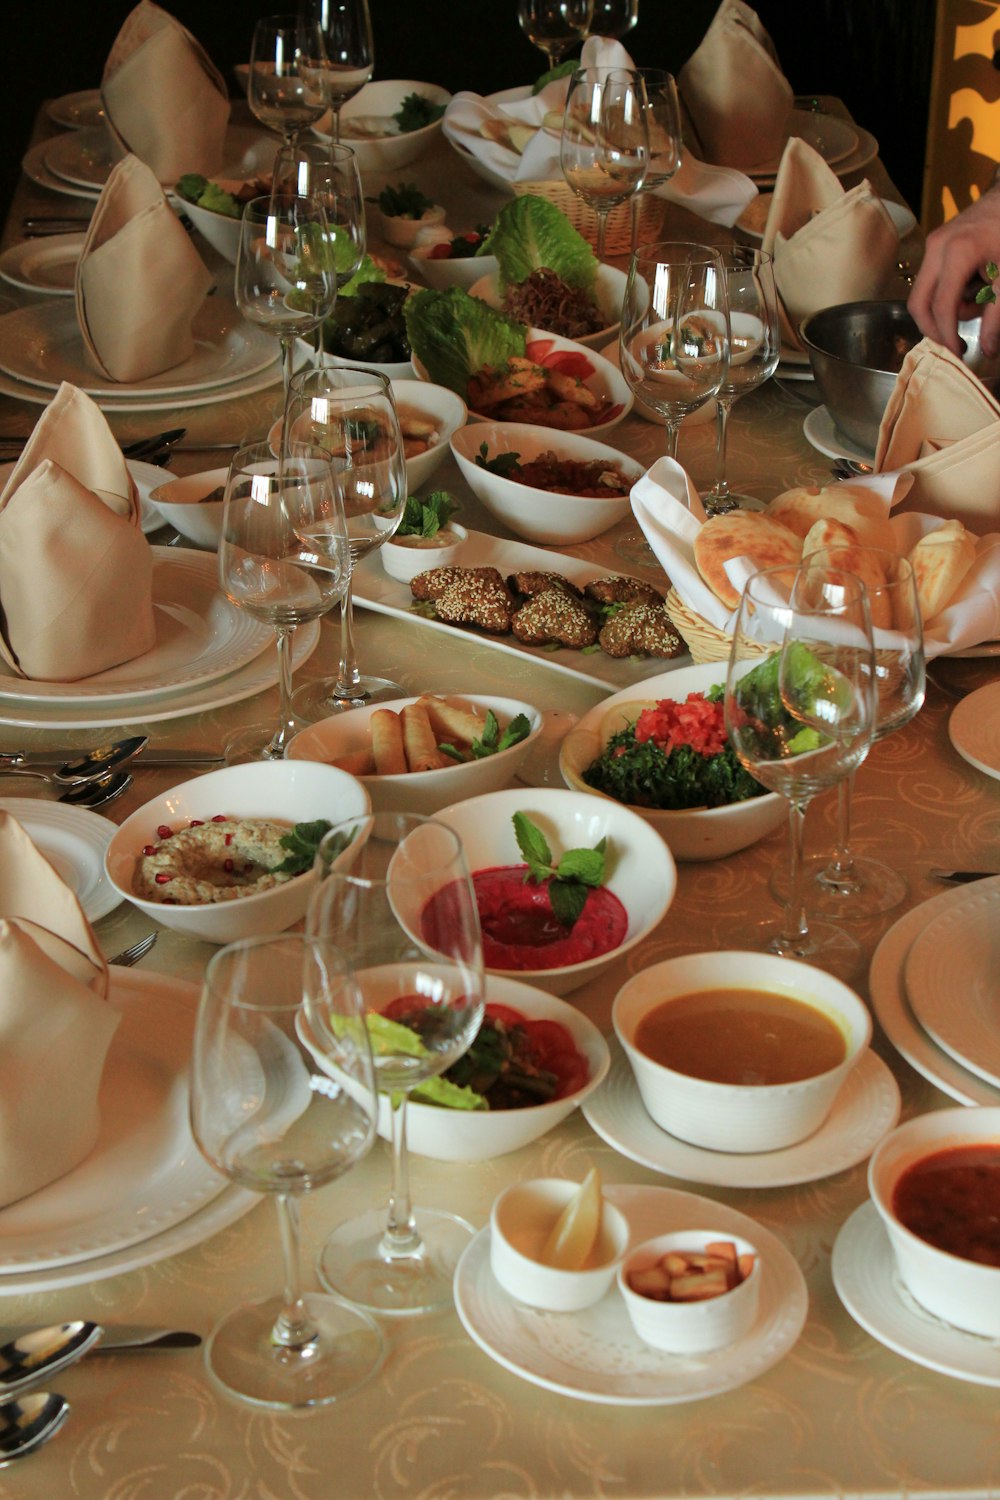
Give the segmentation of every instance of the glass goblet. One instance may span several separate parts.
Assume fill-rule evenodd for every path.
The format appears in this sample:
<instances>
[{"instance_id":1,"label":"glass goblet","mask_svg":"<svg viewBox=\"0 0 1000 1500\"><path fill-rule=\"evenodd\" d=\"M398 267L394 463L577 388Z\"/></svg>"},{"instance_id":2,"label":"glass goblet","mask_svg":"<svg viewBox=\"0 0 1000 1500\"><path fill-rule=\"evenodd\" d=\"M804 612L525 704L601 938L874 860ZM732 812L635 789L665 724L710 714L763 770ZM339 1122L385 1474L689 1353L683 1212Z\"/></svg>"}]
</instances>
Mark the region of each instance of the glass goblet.
<instances>
[{"instance_id":1,"label":"glass goblet","mask_svg":"<svg viewBox=\"0 0 1000 1500\"><path fill-rule=\"evenodd\" d=\"M728 738L743 766L769 790L780 792L788 801L790 826L789 893L782 920L756 928L747 945L812 963L848 978L854 973L863 955L852 937L830 923L808 923L802 892L802 846L805 811L813 796L844 780L863 760L870 745L874 720L874 656L870 614L864 585L844 572L803 565L800 569L770 569L755 574L746 582L735 622L725 687L725 719Z\"/></svg>"},{"instance_id":2,"label":"glass goblet","mask_svg":"<svg viewBox=\"0 0 1000 1500\"><path fill-rule=\"evenodd\" d=\"M349 585L350 554L342 501L332 475L330 453L315 445L289 443L278 459L267 442L240 449L234 456L226 480L218 564L220 585L233 604L274 628L277 647L280 703L277 727L257 724L226 744L226 761L231 764L246 760L281 760L295 728L291 699L291 638L298 624L321 617L344 597Z\"/></svg>"},{"instance_id":3,"label":"glass goblet","mask_svg":"<svg viewBox=\"0 0 1000 1500\"><path fill-rule=\"evenodd\" d=\"M242 1188L273 1195L279 1218L284 1265L284 1294L244 1306L220 1320L207 1341L205 1355L209 1371L229 1392L260 1407L287 1409L317 1407L349 1395L377 1370L383 1355L382 1335L370 1317L334 1298L301 1291L298 1200L346 1172L369 1151L375 1132L374 1074L360 993L342 956L326 939L289 934L247 939L216 951L207 965L195 1032L191 1084L191 1121L195 1140L208 1161ZM309 1018L318 1045L343 1082L338 1085L318 1073L311 1053L302 1040L303 1023Z\"/></svg>"},{"instance_id":4,"label":"glass goblet","mask_svg":"<svg viewBox=\"0 0 1000 1500\"><path fill-rule=\"evenodd\" d=\"M607 223L611 209L629 200L642 187L649 161L649 122L647 117L645 88L641 76L633 70L599 67L580 68L572 75L565 106L560 152L561 169L568 186L597 214L597 234L595 252L599 261L604 259Z\"/></svg>"},{"instance_id":5,"label":"glass goblet","mask_svg":"<svg viewBox=\"0 0 1000 1500\"><path fill-rule=\"evenodd\" d=\"M753 497L731 492L727 478L727 444L729 416L735 401L770 378L777 367L780 351L780 324L771 257L761 250L742 246L734 246L719 251L726 277L730 324L730 358L725 378L716 395L718 444L717 475L714 486L703 498L708 515L735 508L763 509L763 504Z\"/></svg>"},{"instance_id":6,"label":"glass goblet","mask_svg":"<svg viewBox=\"0 0 1000 1500\"><path fill-rule=\"evenodd\" d=\"M663 69L642 67L635 70L643 80L646 98L646 110L649 132L649 161L645 177L637 195L632 200L632 224L631 251L637 249L640 211L643 194L651 193L669 181L681 167L682 133L678 93L673 75ZM602 35L618 34L602 31Z\"/></svg>"},{"instance_id":7,"label":"glass goblet","mask_svg":"<svg viewBox=\"0 0 1000 1500\"><path fill-rule=\"evenodd\" d=\"M639 0L593 0L592 13L587 35L594 36L620 38L629 32L638 23L638 10Z\"/></svg>"},{"instance_id":8,"label":"glass goblet","mask_svg":"<svg viewBox=\"0 0 1000 1500\"><path fill-rule=\"evenodd\" d=\"M332 132L334 144L340 141L340 114L343 104L356 95L373 76L375 59L372 27L367 0L312 0L310 12L318 21L324 42L327 60L327 90L332 118Z\"/></svg>"},{"instance_id":9,"label":"glass goblet","mask_svg":"<svg viewBox=\"0 0 1000 1500\"><path fill-rule=\"evenodd\" d=\"M565 55L589 33L595 0L518 0L517 10L518 20L522 30L532 44L542 50L546 57L549 69L556 67Z\"/></svg>"},{"instance_id":10,"label":"glass goblet","mask_svg":"<svg viewBox=\"0 0 1000 1500\"><path fill-rule=\"evenodd\" d=\"M255 24L251 49L247 96L250 109L257 119L268 128L281 134L286 142L292 142L324 115L329 105L326 56L319 24L302 16L285 14L264 17Z\"/></svg>"},{"instance_id":11,"label":"glass goblet","mask_svg":"<svg viewBox=\"0 0 1000 1500\"><path fill-rule=\"evenodd\" d=\"M325 835L316 858L317 883L307 918L308 929L331 940L350 961L369 1016L378 1088L388 1096L392 1151L392 1184L388 1214L378 1209L338 1226L321 1250L318 1267L322 1284L368 1309L384 1314L416 1314L451 1306L454 1269L473 1232L468 1224L449 1213L411 1208L406 1137L406 1101L412 1089L443 1072L467 1050L483 1017L485 989L479 916L460 839L447 825L411 815L387 813L340 824Z\"/></svg>"}]
</instances>

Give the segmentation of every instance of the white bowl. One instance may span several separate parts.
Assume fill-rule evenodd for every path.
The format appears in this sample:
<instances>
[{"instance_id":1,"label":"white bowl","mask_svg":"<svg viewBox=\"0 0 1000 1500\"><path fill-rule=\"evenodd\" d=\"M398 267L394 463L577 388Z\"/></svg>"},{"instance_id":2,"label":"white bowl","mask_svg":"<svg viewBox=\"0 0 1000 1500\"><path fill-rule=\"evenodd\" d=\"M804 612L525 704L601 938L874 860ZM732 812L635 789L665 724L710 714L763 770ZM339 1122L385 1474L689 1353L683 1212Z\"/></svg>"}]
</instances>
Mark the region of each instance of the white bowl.
<instances>
[{"instance_id":1,"label":"white bowl","mask_svg":"<svg viewBox=\"0 0 1000 1500\"><path fill-rule=\"evenodd\" d=\"M677 860L699 861L723 858L756 842L787 822L787 803L779 793L770 793L725 807L678 810L659 810L635 806L633 810L661 834ZM624 711L631 705L669 698L683 703L690 692L702 692L725 681L725 662L701 664L661 673L609 697L587 712L566 736L560 748L559 767L567 787L601 797L607 795L588 786L582 774L603 751L611 735L635 715Z\"/></svg>"},{"instance_id":2,"label":"white bowl","mask_svg":"<svg viewBox=\"0 0 1000 1500\"><path fill-rule=\"evenodd\" d=\"M630 1063L644 1107L655 1123L670 1134L699 1147L734 1153L756 1153L784 1148L805 1139L821 1127L845 1081L869 1045L872 1028L870 1013L855 993L835 977L809 965L762 952L703 952L663 961L637 973L623 985L613 1001L612 1025ZM639 1022L660 1004L684 995L722 989L763 990L807 1003L834 1022L845 1038L845 1057L839 1065L823 1073L791 1083L770 1085L729 1084L693 1077L660 1064L638 1049L634 1040Z\"/></svg>"},{"instance_id":3,"label":"white bowl","mask_svg":"<svg viewBox=\"0 0 1000 1500\"><path fill-rule=\"evenodd\" d=\"M523 1304L553 1312L575 1312L591 1306L600 1300L611 1287L628 1243L629 1223L619 1210L605 1200L594 1263L583 1270L566 1270L547 1265L534 1257L566 1203L577 1191L580 1184L565 1179L551 1178L515 1183L500 1194L492 1207L490 1225L490 1261L492 1273L510 1297Z\"/></svg>"},{"instance_id":4,"label":"white bowl","mask_svg":"<svg viewBox=\"0 0 1000 1500\"><path fill-rule=\"evenodd\" d=\"M577 342L557 336L536 328L528 328L525 356L530 360L559 367L562 363L575 373L579 371L586 386L597 396L611 401L610 415L602 422L583 430L582 435L592 437L610 431L628 415L633 405L633 395L619 369L603 356ZM430 381L430 375L415 353L412 357L413 370L419 380ZM499 421L503 416L495 413L479 413L471 409L468 415L478 421ZM539 430L552 433L560 429L539 426Z\"/></svg>"},{"instance_id":5,"label":"white bowl","mask_svg":"<svg viewBox=\"0 0 1000 1500\"><path fill-rule=\"evenodd\" d=\"M235 265L238 256L241 228L241 219L202 207L175 195L173 199L173 205L178 213L189 219L198 233L230 264Z\"/></svg>"},{"instance_id":6,"label":"white bowl","mask_svg":"<svg viewBox=\"0 0 1000 1500\"><path fill-rule=\"evenodd\" d=\"M713 398L685 416L680 424L685 428L706 425L716 420L717 404ZM660 427L665 427L664 417L637 395L634 399L633 413ZM620 342L616 339L602 350L604 356L620 373Z\"/></svg>"},{"instance_id":7,"label":"white bowl","mask_svg":"<svg viewBox=\"0 0 1000 1500\"><path fill-rule=\"evenodd\" d=\"M467 409L463 400L446 387L414 380L412 366L409 366L409 376L402 380L396 379L391 380L392 391L398 411L429 419L434 422L437 430L437 440L430 449L405 459L409 493L414 493L429 480L447 456L451 437L463 427L467 420Z\"/></svg>"},{"instance_id":8,"label":"white bowl","mask_svg":"<svg viewBox=\"0 0 1000 1500\"><path fill-rule=\"evenodd\" d=\"M594 300L607 321L602 328L577 340L582 346L599 350L618 337L622 304L627 282L627 272L605 264L599 264L594 285ZM499 310L502 306L498 269L485 274L468 288L471 294L487 302L490 306Z\"/></svg>"},{"instance_id":9,"label":"white bowl","mask_svg":"<svg viewBox=\"0 0 1000 1500\"><path fill-rule=\"evenodd\" d=\"M332 824L347 818L364 816L371 808L367 792L356 778L326 765L288 761L239 765L216 770L181 784L146 803L123 822L110 841L105 854L105 870L118 893L158 923L206 941L223 944L263 932L281 932L304 916L314 881L309 871L269 890L216 904L162 904L145 900L132 892L135 863L144 846L154 841L161 824L176 830L194 820L209 820L219 814L237 818L271 818L291 825L326 817Z\"/></svg>"},{"instance_id":10,"label":"white bowl","mask_svg":"<svg viewBox=\"0 0 1000 1500\"><path fill-rule=\"evenodd\" d=\"M595 498L560 494L534 488L488 471L475 462L484 441L488 445L489 457L515 450L526 463L543 453L554 452L559 460L603 461L636 482L644 472L643 466L626 455L583 434L563 432L522 423L502 423L483 420L453 433L450 448L466 482L488 510L512 531L525 539L547 545L568 545L583 542L603 533L630 513L630 496Z\"/></svg>"},{"instance_id":11,"label":"white bowl","mask_svg":"<svg viewBox=\"0 0 1000 1500\"><path fill-rule=\"evenodd\" d=\"M446 210L441 204L433 204L417 218L398 215L390 215L378 209L381 228L381 237L387 243L399 248L412 249L416 244L419 236L423 230L442 225L446 217Z\"/></svg>"},{"instance_id":12,"label":"white bowl","mask_svg":"<svg viewBox=\"0 0 1000 1500\"><path fill-rule=\"evenodd\" d=\"M460 562L461 554L468 539L468 530L451 520L435 534L434 545L430 546L426 540L415 536L401 538L397 536L383 543L378 550L381 563L387 574L399 582L408 583L418 574L432 567L449 566Z\"/></svg>"},{"instance_id":13,"label":"white bowl","mask_svg":"<svg viewBox=\"0 0 1000 1500\"><path fill-rule=\"evenodd\" d=\"M428 286L436 290L443 290L456 285L468 291L483 277L496 273L500 266L495 256L485 256L434 258L420 253L421 247L417 246L407 257L409 268L416 277Z\"/></svg>"},{"instance_id":14,"label":"white bowl","mask_svg":"<svg viewBox=\"0 0 1000 1500\"><path fill-rule=\"evenodd\" d=\"M608 800L563 790L519 787L472 798L441 810L436 816L455 830L462 840L470 873L498 866L524 865L512 824L514 812L524 812L544 833L554 857L574 848L592 848L603 838L608 839L605 886L625 906L628 922L624 941L612 951L561 967L508 970L487 969L492 973L503 973L534 984L554 994L564 994L602 975L655 929L670 906L676 890L676 866L662 839L640 817Z\"/></svg>"},{"instance_id":15,"label":"white bowl","mask_svg":"<svg viewBox=\"0 0 1000 1500\"><path fill-rule=\"evenodd\" d=\"M636 1334L648 1345L674 1354L697 1355L726 1347L747 1336L756 1319L762 1273L757 1248L744 1238L715 1231L694 1229L664 1234L632 1248L617 1269L617 1283ZM634 1291L627 1280L631 1272L653 1267L665 1253L672 1250L703 1253L706 1246L717 1241L730 1241L739 1254L752 1254L755 1260L749 1275L732 1290L698 1301L660 1301Z\"/></svg>"},{"instance_id":16,"label":"white bowl","mask_svg":"<svg viewBox=\"0 0 1000 1500\"><path fill-rule=\"evenodd\" d=\"M216 550L220 541L224 503L222 499L204 500L205 496L225 485L229 467L220 467L195 474L172 478L152 490L149 499L166 521L180 533L200 547Z\"/></svg>"},{"instance_id":17,"label":"white bowl","mask_svg":"<svg viewBox=\"0 0 1000 1500\"><path fill-rule=\"evenodd\" d=\"M358 777L377 812L401 811L428 815L461 799L503 788L510 782L542 731L542 716L532 705L490 694L447 695L484 713L492 707L502 730L517 714L525 713L532 727L528 736L518 744L495 755L434 770L394 775L370 775ZM415 696L370 705L323 719L294 735L286 752L288 759L326 762L370 746L370 718L379 708L397 711L418 700Z\"/></svg>"},{"instance_id":18,"label":"white bowl","mask_svg":"<svg viewBox=\"0 0 1000 1500\"><path fill-rule=\"evenodd\" d=\"M900 1277L915 1300L939 1319L985 1338L1000 1339L1000 1267L979 1263L937 1248L902 1225L893 1207L894 1190L902 1174L916 1162L941 1152L978 1145L1000 1148L1000 1107L952 1107L914 1117L890 1132L875 1150L868 1167L868 1189L889 1238Z\"/></svg>"},{"instance_id":19,"label":"white bowl","mask_svg":"<svg viewBox=\"0 0 1000 1500\"><path fill-rule=\"evenodd\" d=\"M414 162L428 149L440 131L441 119L418 130L399 134L392 118L408 94L417 93L436 105L449 103L452 95L440 85L409 80L384 80L369 83L342 106L340 121L340 142L354 150L360 172L365 173L389 173ZM393 134L374 139L352 134L352 122L364 117L382 117ZM324 138L325 118L314 132Z\"/></svg>"},{"instance_id":20,"label":"white bowl","mask_svg":"<svg viewBox=\"0 0 1000 1500\"><path fill-rule=\"evenodd\" d=\"M347 357L339 356L327 350L324 353L324 364L338 367L362 370L374 370L388 378L393 384L404 381L415 382L417 378L412 361L399 361L381 362L357 360ZM305 342L299 339L298 346L310 360L315 359L315 350Z\"/></svg>"}]
</instances>

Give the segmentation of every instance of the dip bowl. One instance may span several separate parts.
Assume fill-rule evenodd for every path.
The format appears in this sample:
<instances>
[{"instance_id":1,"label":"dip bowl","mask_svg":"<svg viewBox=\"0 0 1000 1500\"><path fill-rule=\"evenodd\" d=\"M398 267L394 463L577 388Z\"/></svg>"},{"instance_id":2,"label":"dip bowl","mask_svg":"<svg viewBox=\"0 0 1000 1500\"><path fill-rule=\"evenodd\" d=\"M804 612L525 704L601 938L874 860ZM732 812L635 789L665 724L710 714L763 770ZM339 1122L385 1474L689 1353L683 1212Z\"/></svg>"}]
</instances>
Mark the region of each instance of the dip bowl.
<instances>
[{"instance_id":1,"label":"dip bowl","mask_svg":"<svg viewBox=\"0 0 1000 1500\"><path fill-rule=\"evenodd\" d=\"M353 149L361 173L389 173L409 165L425 153L440 132L441 118L417 130L401 133L392 118L408 95L418 94L434 105L447 105L452 95L440 85L409 80L383 80L368 83L341 107L340 143ZM361 121L379 119L389 133L376 137L360 133ZM324 116L314 131L322 140L329 127L329 116Z\"/></svg>"},{"instance_id":2,"label":"dip bowl","mask_svg":"<svg viewBox=\"0 0 1000 1500\"><path fill-rule=\"evenodd\" d=\"M490 1220L490 1265L494 1276L510 1297L523 1304L552 1312L575 1312L594 1305L613 1287L616 1272L629 1243L629 1224L622 1212L604 1199L597 1244L589 1262L583 1269L573 1270L547 1265L535 1256L569 1199L578 1191L579 1183L562 1178L545 1178L516 1183L504 1190L493 1203Z\"/></svg>"},{"instance_id":3,"label":"dip bowl","mask_svg":"<svg viewBox=\"0 0 1000 1500\"><path fill-rule=\"evenodd\" d=\"M733 1153L756 1153L786 1148L810 1136L824 1123L846 1078L869 1045L872 1029L871 1015L859 997L841 981L809 965L762 952L704 952L666 960L634 974L619 990L612 1007L612 1026L631 1066L644 1108L659 1128L698 1147ZM807 1004L832 1021L845 1040L845 1055L839 1064L813 1076L782 1084L753 1084L720 1082L683 1073L656 1061L637 1045L637 1030L645 1017L664 1003L682 996L718 990L765 991ZM727 1047L727 1025L720 1012L720 1047Z\"/></svg>"},{"instance_id":4,"label":"dip bowl","mask_svg":"<svg viewBox=\"0 0 1000 1500\"><path fill-rule=\"evenodd\" d=\"M889 1239L898 1272L908 1291L926 1310L950 1324L985 1338L1000 1339L1000 1266L984 1264L940 1248L916 1234L901 1221L894 1196L901 1177L916 1164L939 1153L976 1147L991 1147L1000 1153L1000 1107L951 1107L914 1117L890 1132L874 1151L868 1167L868 1189ZM949 1194L948 1217L954 1219L954 1205Z\"/></svg>"},{"instance_id":5,"label":"dip bowl","mask_svg":"<svg viewBox=\"0 0 1000 1500\"><path fill-rule=\"evenodd\" d=\"M555 862L569 849L592 849L603 838L607 840L604 887L622 903L628 921L623 941L610 951L552 968L532 961L529 949L524 968L502 970L488 967L487 971L522 980L561 996L604 974L656 928L674 899L677 877L674 861L662 838L634 813L609 800L564 790L520 786L479 796L444 808L435 816L454 829L462 840L470 873L504 866L523 867L524 860L517 843L513 823L514 813L524 813L544 835Z\"/></svg>"},{"instance_id":6,"label":"dip bowl","mask_svg":"<svg viewBox=\"0 0 1000 1500\"><path fill-rule=\"evenodd\" d=\"M578 337L577 343L592 349L600 349L618 337L620 327L621 311L627 280L627 273L620 269L602 263L597 269L592 298L606 321L598 331ZM498 269L484 274L468 288L471 294L485 301L493 308L502 310L502 299L500 291Z\"/></svg>"},{"instance_id":7,"label":"dip bowl","mask_svg":"<svg viewBox=\"0 0 1000 1500\"><path fill-rule=\"evenodd\" d=\"M398 582L410 583L415 576L433 567L460 565L462 551L468 539L468 531L455 521L450 521L436 533L433 547L425 539L415 535L403 537L395 535L378 548L379 558L386 573Z\"/></svg>"},{"instance_id":8,"label":"dip bowl","mask_svg":"<svg viewBox=\"0 0 1000 1500\"><path fill-rule=\"evenodd\" d=\"M220 542L224 504L222 497L210 500L205 498L224 487L228 476L228 467L219 467L208 471L171 478L150 493L149 499L166 522L173 526L177 532L201 548L217 550Z\"/></svg>"},{"instance_id":9,"label":"dip bowl","mask_svg":"<svg viewBox=\"0 0 1000 1500\"><path fill-rule=\"evenodd\" d=\"M617 1284L636 1334L647 1344L673 1354L695 1355L721 1349L747 1336L756 1319L762 1275L758 1251L748 1240L721 1232L692 1229L665 1234L632 1247L617 1269ZM635 1291L630 1284L631 1273L649 1270L669 1251L703 1253L708 1245L720 1241L732 1243L738 1255L753 1254L754 1262L749 1276L728 1291L696 1301L662 1301Z\"/></svg>"},{"instance_id":10,"label":"dip bowl","mask_svg":"<svg viewBox=\"0 0 1000 1500\"><path fill-rule=\"evenodd\" d=\"M131 889L136 863L146 845L157 843L157 830L164 825L176 832L197 820L207 822L218 816L246 819L271 819L289 826L324 818L333 823L370 812L368 793L355 777L326 765L285 761L228 766L182 783L145 804L124 821L112 837L105 854L106 873L120 895L161 925L219 945L263 932L280 932L304 917L315 878L311 870L267 890L221 902L163 904L140 897Z\"/></svg>"}]
</instances>

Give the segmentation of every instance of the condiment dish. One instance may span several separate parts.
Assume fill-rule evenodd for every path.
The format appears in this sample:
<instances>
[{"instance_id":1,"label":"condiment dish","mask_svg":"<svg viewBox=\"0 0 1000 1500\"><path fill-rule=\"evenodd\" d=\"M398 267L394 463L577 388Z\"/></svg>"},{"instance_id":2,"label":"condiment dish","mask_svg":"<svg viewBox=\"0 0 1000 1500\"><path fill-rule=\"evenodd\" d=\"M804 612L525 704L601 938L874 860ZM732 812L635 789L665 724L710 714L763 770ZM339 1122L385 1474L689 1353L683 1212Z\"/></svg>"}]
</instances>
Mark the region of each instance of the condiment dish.
<instances>
[{"instance_id":1,"label":"condiment dish","mask_svg":"<svg viewBox=\"0 0 1000 1500\"><path fill-rule=\"evenodd\" d=\"M468 291L485 276L489 276L498 272L499 264L495 256L463 256L436 257L431 254L432 245L420 243L419 239L407 257L409 268L419 280L435 290L443 290L456 285Z\"/></svg>"},{"instance_id":2,"label":"condiment dish","mask_svg":"<svg viewBox=\"0 0 1000 1500\"><path fill-rule=\"evenodd\" d=\"M423 155L440 132L441 118L419 129L401 133L393 117L408 95L417 94L433 105L447 105L452 95L440 85L409 80L382 80L366 84L354 97L343 104L340 117L340 143L354 150L361 173L388 173L409 165ZM324 117L314 131L322 138L328 126L328 117ZM369 134L369 122L386 131L384 135Z\"/></svg>"},{"instance_id":3,"label":"condiment dish","mask_svg":"<svg viewBox=\"0 0 1000 1500\"><path fill-rule=\"evenodd\" d=\"M169 479L151 492L149 499L165 520L183 536L201 548L217 550L220 542L224 504L222 494L228 475L228 467L219 467L211 470Z\"/></svg>"},{"instance_id":4,"label":"condiment dish","mask_svg":"<svg viewBox=\"0 0 1000 1500\"><path fill-rule=\"evenodd\" d=\"M746 1337L756 1320L762 1274L757 1249L749 1240L714 1230L691 1229L665 1234L632 1247L617 1269L617 1284L633 1327L640 1338L653 1347L676 1355L696 1355L722 1349ZM658 1300L635 1291L629 1281L633 1273L647 1271L670 1252L704 1254L708 1246L721 1242L729 1242L738 1256L753 1256L752 1270L739 1284L719 1295L691 1301Z\"/></svg>"},{"instance_id":5,"label":"condiment dish","mask_svg":"<svg viewBox=\"0 0 1000 1500\"><path fill-rule=\"evenodd\" d=\"M733 1153L754 1153L782 1149L805 1139L822 1126L847 1076L869 1046L872 1029L871 1015L859 997L842 982L816 967L762 952L729 951L694 954L666 960L634 974L617 993L612 1008L612 1025L631 1067L645 1109L656 1124L675 1137L699 1147ZM745 1010L752 1011L754 994L760 992L803 1003L836 1029L830 1056L841 1059L813 1075L778 1083L727 1082L678 1070L651 1056L639 1028L660 1007L685 997L705 995L709 1023L713 1004L718 1010L718 1024L705 1029L718 1040L718 1054L712 1066L735 1055L734 1015L716 995L723 991L746 996Z\"/></svg>"},{"instance_id":6,"label":"condiment dish","mask_svg":"<svg viewBox=\"0 0 1000 1500\"><path fill-rule=\"evenodd\" d=\"M598 350L618 338L622 305L627 281L627 272L602 263L598 268L594 284L594 300L604 319L604 325L593 333L579 336L575 341L585 347ZM468 288L470 294L483 300L496 309L502 309L503 300L500 288L498 270L484 274Z\"/></svg>"},{"instance_id":7,"label":"condiment dish","mask_svg":"<svg viewBox=\"0 0 1000 1500\"><path fill-rule=\"evenodd\" d=\"M451 521L431 538L416 536L401 537L397 534L379 548L379 558L387 574L399 582L408 583L418 574L430 568L461 564L461 553L468 539L468 531L457 522Z\"/></svg>"},{"instance_id":8,"label":"condiment dish","mask_svg":"<svg viewBox=\"0 0 1000 1500\"><path fill-rule=\"evenodd\" d=\"M547 1178L515 1183L500 1194L493 1204L490 1221L490 1264L494 1277L513 1299L529 1306L553 1312L575 1312L596 1304L611 1288L629 1240L629 1224L623 1213L605 1200L602 1205L601 1223L595 1247L583 1268L572 1270L547 1264L539 1257L550 1231L580 1184L565 1179Z\"/></svg>"}]
</instances>

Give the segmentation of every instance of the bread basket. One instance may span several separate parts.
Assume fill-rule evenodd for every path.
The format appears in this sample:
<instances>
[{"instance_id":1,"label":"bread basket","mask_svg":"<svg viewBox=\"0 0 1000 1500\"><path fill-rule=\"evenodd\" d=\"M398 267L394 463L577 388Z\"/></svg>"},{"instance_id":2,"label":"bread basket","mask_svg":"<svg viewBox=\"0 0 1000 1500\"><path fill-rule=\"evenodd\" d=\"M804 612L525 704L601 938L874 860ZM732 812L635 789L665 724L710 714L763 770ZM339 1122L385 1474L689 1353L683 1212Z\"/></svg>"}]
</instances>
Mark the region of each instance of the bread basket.
<instances>
[{"instance_id":1,"label":"bread basket","mask_svg":"<svg viewBox=\"0 0 1000 1500\"><path fill-rule=\"evenodd\" d=\"M597 226L597 213L563 182L555 180L528 182L513 181L510 185L516 196L537 195L554 204L566 217L577 231L592 244L596 244ZM632 200L611 209L608 215L605 245L605 256L630 256L632 249ZM637 200L638 221L636 243L658 239L666 206L664 200L651 193L639 193Z\"/></svg>"},{"instance_id":2,"label":"bread basket","mask_svg":"<svg viewBox=\"0 0 1000 1500\"><path fill-rule=\"evenodd\" d=\"M700 616L683 601L675 588L671 587L666 596L666 607L673 623L687 645L695 664L726 660L730 652L732 641L729 635ZM768 648L764 644L749 642L750 649L762 655L766 654Z\"/></svg>"}]
</instances>

